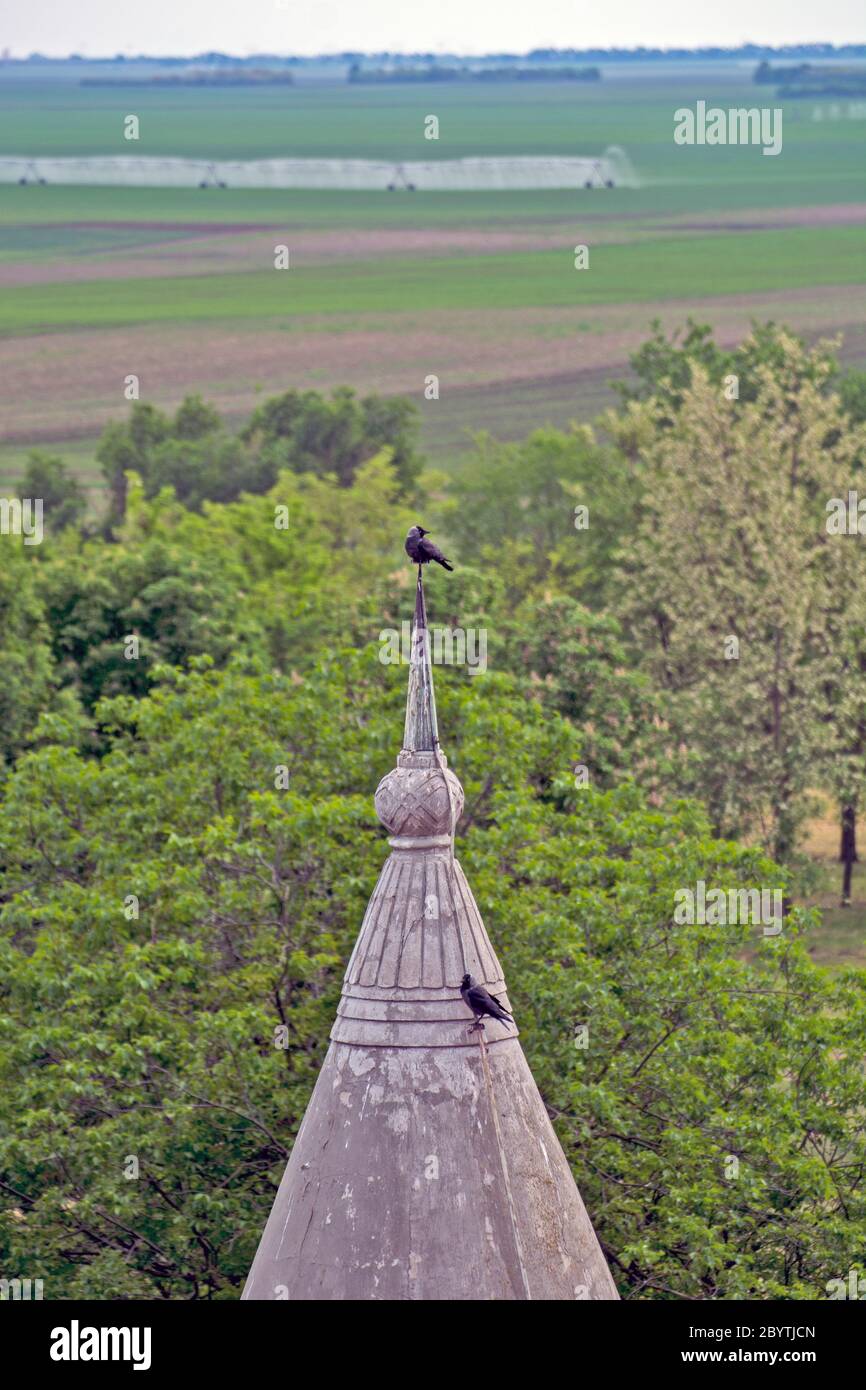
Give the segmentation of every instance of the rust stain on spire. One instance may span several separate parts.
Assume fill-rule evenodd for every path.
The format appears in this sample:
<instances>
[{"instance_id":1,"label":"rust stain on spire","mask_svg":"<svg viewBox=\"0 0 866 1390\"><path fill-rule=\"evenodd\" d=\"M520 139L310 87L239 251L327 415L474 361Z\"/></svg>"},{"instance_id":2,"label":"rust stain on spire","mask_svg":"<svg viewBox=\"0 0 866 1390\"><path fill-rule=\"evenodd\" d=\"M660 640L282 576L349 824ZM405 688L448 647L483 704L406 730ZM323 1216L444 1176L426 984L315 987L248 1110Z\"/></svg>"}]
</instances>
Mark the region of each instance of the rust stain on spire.
<instances>
[{"instance_id":1,"label":"rust stain on spire","mask_svg":"<svg viewBox=\"0 0 866 1390\"><path fill-rule=\"evenodd\" d=\"M453 854L452 829L463 808L463 789L440 752L424 594L419 572L403 748L375 794L376 813L390 833L391 852L372 895L346 973L330 1046L245 1286L244 1300L613 1300L619 1296L513 1027L489 1018L484 1033L469 1033L472 1017L460 995L460 981L467 971L509 1007L503 974L468 883Z\"/></svg>"}]
</instances>

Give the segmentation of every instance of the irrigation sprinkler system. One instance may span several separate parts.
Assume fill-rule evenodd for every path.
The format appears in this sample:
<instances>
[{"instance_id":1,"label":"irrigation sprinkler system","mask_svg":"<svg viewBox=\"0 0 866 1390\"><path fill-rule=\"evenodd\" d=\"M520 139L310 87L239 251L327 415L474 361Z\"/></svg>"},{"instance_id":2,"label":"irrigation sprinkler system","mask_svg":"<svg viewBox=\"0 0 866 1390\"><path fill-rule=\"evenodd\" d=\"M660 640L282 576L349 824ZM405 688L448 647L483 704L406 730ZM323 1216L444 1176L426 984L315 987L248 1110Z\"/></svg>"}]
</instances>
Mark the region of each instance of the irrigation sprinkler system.
<instances>
[{"instance_id":1,"label":"irrigation sprinkler system","mask_svg":"<svg viewBox=\"0 0 866 1390\"><path fill-rule=\"evenodd\" d=\"M0 158L0 183L112 186L227 188L413 192L420 191L479 191L637 187L639 182L629 159L620 147L609 147L601 156L503 156L407 162L321 159L220 161L144 156L45 157L37 159L10 156Z\"/></svg>"}]
</instances>

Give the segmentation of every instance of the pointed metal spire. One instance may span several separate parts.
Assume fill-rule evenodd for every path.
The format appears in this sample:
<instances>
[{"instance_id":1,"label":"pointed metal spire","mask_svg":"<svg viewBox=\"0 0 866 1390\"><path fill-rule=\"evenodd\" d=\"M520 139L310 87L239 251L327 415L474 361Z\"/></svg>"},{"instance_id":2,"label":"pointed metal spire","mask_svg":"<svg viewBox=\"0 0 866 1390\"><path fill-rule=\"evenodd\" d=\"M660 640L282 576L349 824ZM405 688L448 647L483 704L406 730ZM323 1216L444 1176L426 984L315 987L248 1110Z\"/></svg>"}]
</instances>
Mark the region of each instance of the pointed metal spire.
<instances>
[{"instance_id":1,"label":"pointed metal spire","mask_svg":"<svg viewBox=\"0 0 866 1390\"><path fill-rule=\"evenodd\" d=\"M430 643L423 586L422 569L419 564L412 634L411 652L403 746L406 751L436 751L439 746L438 727L432 673Z\"/></svg>"},{"instance_id":2,"label":"pointed metal spire","mask_svg":"<svg viewBox=\"0 0 866 1390\"><path fill-rule=\"evenodd\" d=\"M244 1289L246 1300L613 1300L619 1296L523 1053L516 1027L488 1018L484 1032L469 1032L473 1017L459 994L463 974L470 973L509 1008L503 974L467 880L453 853L452 829L463 808L463 790L439 748L423 589L419 572L403 748L374 795L378 816L390 833L391 851L371 898L347 969L330 1045Z\"/></svg>"}]
</instances>

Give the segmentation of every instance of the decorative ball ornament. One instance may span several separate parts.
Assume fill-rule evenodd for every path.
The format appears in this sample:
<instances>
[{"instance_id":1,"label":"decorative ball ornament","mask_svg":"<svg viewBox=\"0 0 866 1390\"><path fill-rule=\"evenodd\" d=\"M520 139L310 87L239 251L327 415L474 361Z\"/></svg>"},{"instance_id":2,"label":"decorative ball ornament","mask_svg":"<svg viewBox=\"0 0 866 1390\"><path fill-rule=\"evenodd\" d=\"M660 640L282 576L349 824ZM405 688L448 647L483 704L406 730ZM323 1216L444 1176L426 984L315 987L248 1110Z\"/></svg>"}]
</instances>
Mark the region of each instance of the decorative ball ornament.
<instances>
[{"instance_id":1,"label":"decorative ball ornament","mask_svg":"<svg viewBox=\"0 0 866 1390\"><path fill-rule=\"evenodd\" d=\"M463 811L464 793L459 780L451 771L444 768L429 754L404 752L399 755L398 764L380 783L375 794L375 808L380 821L393 836L417 838L450 835L452 827L452 802L455 825ZM446 777L450 788L450 798L445 782Z\"/></svg>"}]
</instances>

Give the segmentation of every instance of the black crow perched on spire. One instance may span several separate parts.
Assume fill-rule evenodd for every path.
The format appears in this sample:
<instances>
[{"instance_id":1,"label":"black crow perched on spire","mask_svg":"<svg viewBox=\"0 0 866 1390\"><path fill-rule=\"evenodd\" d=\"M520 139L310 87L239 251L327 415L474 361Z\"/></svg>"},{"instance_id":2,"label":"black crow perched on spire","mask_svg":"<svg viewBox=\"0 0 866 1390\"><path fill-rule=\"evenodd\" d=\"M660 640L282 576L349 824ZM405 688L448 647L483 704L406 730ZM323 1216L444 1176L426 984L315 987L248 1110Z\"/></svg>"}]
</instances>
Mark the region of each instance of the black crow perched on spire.
<instances>
[{"instance_id":1,"label":"black crow perched on spire","mask_svg":"<svg viewBox=\"0 0 866 1390\"><path fill-rule=\"evenodd\" d=\"M506 1011L498 999L491 995L483 986L478 984L470 973L466 973L463 977L460 988L461 996L475 1016L475 1022L469 1032L484 1028L483 1018L486 1014L507 1024L513 1022L511 1015Z\"/></svg>"},{"instance_id":2,"label":"black crow perched on spire","mask_svg":"<svg viewBox=\"0 0 866 1390\"><path fill-rule=\"evenodd\" d=\"M405 550L414 563L421 565L434 561L438 563L448 571L453 571L453 567L435 544L425 539L429 532L419 524L410 528L405 541Z\"/></svg>"}]
</instances>

